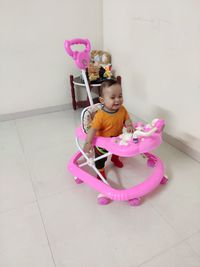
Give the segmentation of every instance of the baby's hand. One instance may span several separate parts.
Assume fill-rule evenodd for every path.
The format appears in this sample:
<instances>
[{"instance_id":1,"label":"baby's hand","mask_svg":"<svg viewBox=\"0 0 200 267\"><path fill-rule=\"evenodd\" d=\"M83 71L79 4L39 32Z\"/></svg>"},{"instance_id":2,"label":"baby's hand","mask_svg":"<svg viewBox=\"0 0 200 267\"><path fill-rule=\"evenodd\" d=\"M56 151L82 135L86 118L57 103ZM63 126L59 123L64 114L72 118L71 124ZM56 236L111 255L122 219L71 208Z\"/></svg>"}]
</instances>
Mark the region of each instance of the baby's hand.
<instances>
[{"instance_id":1,"label":"baby's hand","mask_svg":"<svg viewBox=\"0 0 200 267\"><path fill-rule=\"evenodd\" d=\"M93 147L91 143L87 143L87 141L84 145L83 150L85 153L89 153L93 151L92 150Z\"/></svg>"}]
</instances>

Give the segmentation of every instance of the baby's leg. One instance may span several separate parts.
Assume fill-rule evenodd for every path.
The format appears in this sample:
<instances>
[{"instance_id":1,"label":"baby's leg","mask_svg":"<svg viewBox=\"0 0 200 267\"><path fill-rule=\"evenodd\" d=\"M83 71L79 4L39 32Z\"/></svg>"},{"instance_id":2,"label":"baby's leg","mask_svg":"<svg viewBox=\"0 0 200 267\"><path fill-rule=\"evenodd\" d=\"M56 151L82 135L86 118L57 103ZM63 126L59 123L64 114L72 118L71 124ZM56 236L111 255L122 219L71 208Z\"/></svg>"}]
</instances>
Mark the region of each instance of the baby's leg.
<instances>
[{"instance_id":1,"label":"baby's leg","mask_svg":"<svg viewBox=\"0 0 200 267\"><path fill-rule=\"evenodd\" d=\"M111 160L114 164L116 167L121 168L123 167L123 163L119 160L119 156L118 155L114 155L114 153L111 158Z\"/></svg>"},{"instance_id":2,"label":"baby's leg","mask_svg":"<svg viewBox=\"0 0 200 267\"><path fill-rule=\"evenodd\" d=\"M106 179L105 170L104 170L106 159L107 161L107 157L106 157L104 158L103 158L99 160L95 161L95 165L96 167L104 178ZM106 152L107 154L107 151L99 147L95 147L94 149L95 153L95 158L96 158L105 154ZM97 174L97 178L100 179L102 179L98 176Z\"/></svg>"}]
</instances>

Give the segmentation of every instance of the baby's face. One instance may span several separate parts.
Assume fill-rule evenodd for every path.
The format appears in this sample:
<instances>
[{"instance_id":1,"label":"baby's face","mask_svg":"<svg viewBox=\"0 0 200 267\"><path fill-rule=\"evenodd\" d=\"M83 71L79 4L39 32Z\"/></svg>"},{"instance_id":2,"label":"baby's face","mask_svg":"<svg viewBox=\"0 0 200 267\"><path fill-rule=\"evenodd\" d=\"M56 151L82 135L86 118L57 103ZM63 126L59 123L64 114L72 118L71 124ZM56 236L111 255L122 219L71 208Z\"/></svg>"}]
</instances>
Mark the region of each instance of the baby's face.
<instances>
[{"instance_id":1,"label":"baby's face","mask_svg":"<svg viewBox=\"0 0 200 267\"><path fill-rule=\"evenodd\" d=\"M123 103L122 89L120 85L119 84L115 84L111 86L103 89L103 95L101 99L101 103L109 110L111 111L115 111L119 109Z\"/></svg>"}]
</instances>

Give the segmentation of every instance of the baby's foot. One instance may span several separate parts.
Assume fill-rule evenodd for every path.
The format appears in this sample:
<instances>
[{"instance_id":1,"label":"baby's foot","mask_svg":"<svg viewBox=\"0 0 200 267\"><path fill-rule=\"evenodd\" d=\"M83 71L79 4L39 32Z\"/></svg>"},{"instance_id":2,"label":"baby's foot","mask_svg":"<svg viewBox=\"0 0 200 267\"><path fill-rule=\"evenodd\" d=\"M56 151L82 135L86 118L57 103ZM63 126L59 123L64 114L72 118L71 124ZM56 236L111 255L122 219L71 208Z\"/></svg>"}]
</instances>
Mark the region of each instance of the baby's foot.
<instances>
[{"instance_id":1,"label":"baby's foot","mask_svg":"<svg viewBox=\"0 0 200 267\"><path fill-rule=\"evenodd\" d=\"M100 171L99 171L102 176L106 179L107 179L106 174L105 176L105 172L106 171L102 170ZM102 180L99 175L97 175L97 179Z\"/></svg>"},{"instance_id":2,"label":"baby's foot","mask_svg":"<svg viewBox=\"0 0 200 267\"><path fill-rule=\"evenodd\" d=\"M116 167L121 168L123 167L123 163L119 160L119 156L115 155L112 155L111 160L114 164Z\"/></svg>"}]
</instances>

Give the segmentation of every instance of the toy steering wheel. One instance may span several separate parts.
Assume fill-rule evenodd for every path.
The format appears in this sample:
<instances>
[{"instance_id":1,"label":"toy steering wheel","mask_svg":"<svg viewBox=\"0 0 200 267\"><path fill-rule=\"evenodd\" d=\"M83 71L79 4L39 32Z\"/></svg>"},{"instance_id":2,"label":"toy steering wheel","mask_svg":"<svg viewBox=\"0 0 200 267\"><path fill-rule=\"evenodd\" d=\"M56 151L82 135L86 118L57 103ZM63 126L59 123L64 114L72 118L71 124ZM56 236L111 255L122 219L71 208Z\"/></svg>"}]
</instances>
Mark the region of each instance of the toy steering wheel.
<instances>
[{"instance_id":1,"label":"toy steering wheel","mask_svg":"<svg viewBox=\"0 0 200 267\"><path fill-rule=\"evenodd\" d=\"M79 69L86 69L89 64L90 60L90 50L91 48L90 43L88 39L83 39L77 38L79 39L65 40L64 45L65 49L69 56L71 56L74 60L76 64ZM85 50L80 52L81 51L73 51L71 48L72 45L80 45L78 44L85 45Z\"/></svg>"}]
</instances>

